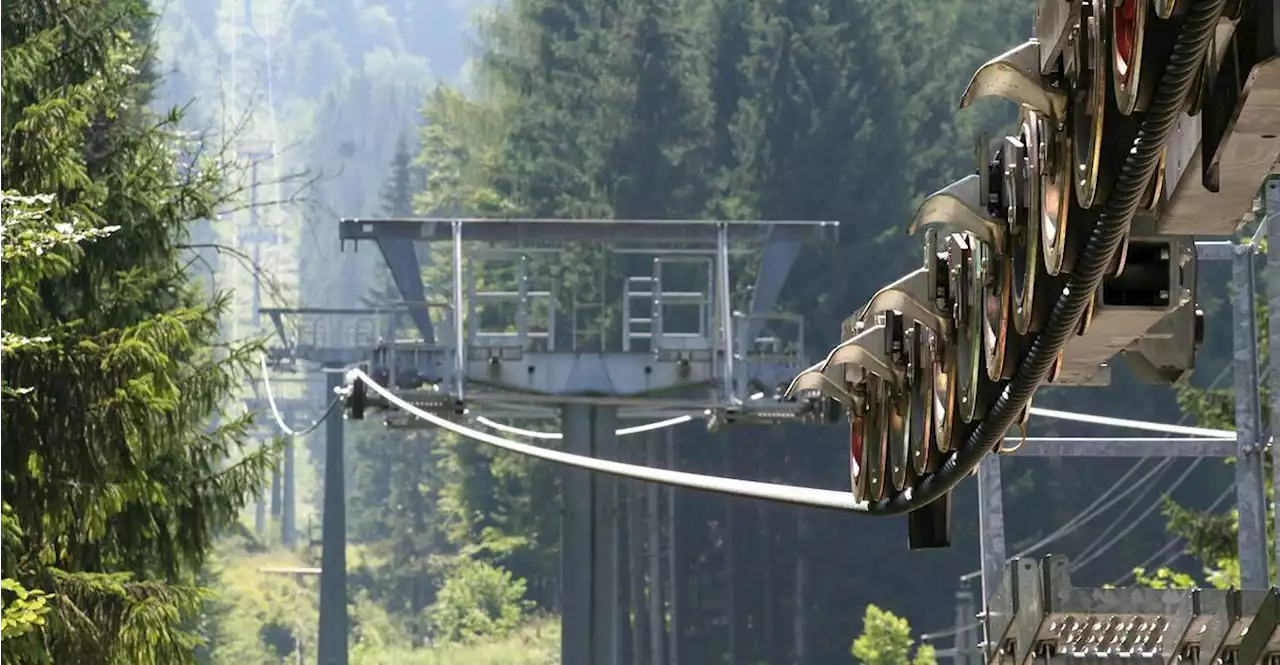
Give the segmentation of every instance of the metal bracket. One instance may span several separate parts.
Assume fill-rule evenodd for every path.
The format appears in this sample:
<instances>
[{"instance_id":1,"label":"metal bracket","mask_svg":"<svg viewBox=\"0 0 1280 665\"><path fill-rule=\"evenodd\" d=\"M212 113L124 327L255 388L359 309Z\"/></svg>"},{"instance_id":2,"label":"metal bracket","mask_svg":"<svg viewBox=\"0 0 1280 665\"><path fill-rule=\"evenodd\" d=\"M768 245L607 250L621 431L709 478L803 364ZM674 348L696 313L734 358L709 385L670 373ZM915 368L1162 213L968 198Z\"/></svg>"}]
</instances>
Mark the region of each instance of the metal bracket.
<instances>
[{"instance_id":1,"label":"metal bracket","mask_svg":"<svg viewBox=\"0 0 1280 665\"><path fill-rule=\"evenodd\" d=\"M824 371L836 367L842 368L845 379L853 385L865 381L868 373L879 377L893 384L900 385L905 381L902 371L895 366L885 353L887 328L881 323L865 329L855 336L837 346L831 351L822 365Z\"/></svg>"},{"instance_id":2,"label":"metal bracket","mask_svg":"<svg viewBox=\"0 0 1280 665\"><path fill-rule=\"evenodd\" d=\"M917 209L909 228L909 233L914 234L920 229L935 226L943 226L949 231L962 231L970 234L998 251L1003 251L1005 230L1002 224L980 211L984 209L985 194L982 190L982 179L978 174L972 174L953 183L926 198Z\"/></svg>"},{"instance_id":3,"label":"metal bracket","mask_svg":"<svg viewBox=\"0 0 1280 665\"><path fill-rule=\"evenodd\" d=\"M1038 50L1038 59L1039 71L1046 76L1054 70L1057 59L1063 52L1067 45L1073 26L1077 23L1079 2L1063 2L1059 0L1041 0L1034 22L1034 36L1040 43Z\"/></svg>"},{"instance_id":4,"label":"metal bracket","mask_svg":"<svg viewBox=\"0 0 1280 665\"><path fill-rule=\"evenodd\" d=\"M930 271L927 266L906 275L878 291L864 307L858 315L858 320L865 321L871 316L888 311L899 312L909 319L913 319L939 333L944 333L948 328L948 321L932 307L926 304L933 300L929 291Z\"/></svg>"},{"instance_id":5,"label":"metal bracket","mask_svg":"<svg viewBox=\"0 0 1280 665\"><path fill-rule=\"evenodd\" d=\"M961 99L960 108L966 108L976 99L993 96L1003 98L1028 107L1047 117L1058 128L1062 128L1066 119L1067 96L1064 92L1050 87L1041 72L1040 42L1034 38L984 63L974 74Z\"/></svg>"},{"instance_id":6,"label":"metal bracket","mask_svg":"<svg viewBox=\"0 0 1280 665\"><path fill-rule=\"evenodd\" d=\"M784 393L784 398L793 400L800 392L815 390L839 402L848 408L852 408L853 404L852 396L841 386L823 371L828 361L824 360L811 366L798 374L792 381Z\"/></svg>"}]
</instances>

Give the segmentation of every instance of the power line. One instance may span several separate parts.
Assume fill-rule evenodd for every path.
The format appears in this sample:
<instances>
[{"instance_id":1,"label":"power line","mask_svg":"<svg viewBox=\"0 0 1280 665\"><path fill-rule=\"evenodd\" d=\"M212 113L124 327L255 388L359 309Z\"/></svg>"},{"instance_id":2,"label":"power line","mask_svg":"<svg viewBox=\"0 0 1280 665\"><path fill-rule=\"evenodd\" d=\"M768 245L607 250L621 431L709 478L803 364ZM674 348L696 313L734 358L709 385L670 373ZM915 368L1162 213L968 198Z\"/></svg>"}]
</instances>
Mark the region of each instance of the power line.
<instances>
[{"instance_id":1,"label":"power line","mask_svg":"<svg viewBox=\"0 0 1280 665\"><path fill-rule=\"evenodd\" d=\"M1067 536L1140 487L1147 485L1157 474L1161 475L1172 463L1173 459L1163 459L1136 483L1128 486L1119 496L1107 501L1108 496L1123 487L1125 482L1152 457L1142 457L1127 472L1092 503L1061 527L1011 558L1025 556L1033 551ZM1171 425L1032 407L1032 415L1104 426L1112 426L1176 434L1210 437L1221 440L1234 439L1236 434L1232 431L1205 428L1183 427L1184 423L1190 418L1190 414L1183 412L1176 425ZM1225 365L1206 390L1214 390L1231 371L1231 365ZM981 570L962 575L961 580L969 580L981 575Z\"/></svg>"},{"instance_id":2,"label":"power line","mask_svg":"<svg viewBox=\"0 0 1280 665\"><path fill-rule=\"evenodd\" d=\"M1186 541L1181 537L1175 537L1141 563L1134 567L1144 569L1158 559ZM1220 496L1204 511L1213 513L1235 490L1235 486L1228 486ZM1109 584L1117 585L1133 576L1133 569ZM1160 567L1166 566L1182 554L1180 552L1163 562Z\"/></svg>"},{"instance_id":3,"label":"power line","mask_svg":"<svg viewBox=\"0 0 1280 665\"><path fill-rule=\"evenodd\" d=\"M1115 544L1119 538L1129 533L1162 503L1158 497L1142 514L1138 519L1127 524L1126 528L1113 540L1104 545L1102 543L1109 533L1123 522L1125 518L1137 505L1136 500L1109 524L1107 528L1083 550L1087 554L1085 559L1073 563L1073 570L1078 570ZM1165 492L1160 495L1161 499L1177 489L1203 460L1202 458L1193 461ZM1226 364L1211 383L1207 390L1214 390L1230 372L1233 366ZM1184 412L1177 423L1179 427L1190 418L1190 413ZM1225 431L1200 428L1184 428L1188 430L1202 430L1206 432ZM1163 460L1171 463L1173 460Z\"/></svg>"},{"instance_id":4,"label":"power line","mask_svg":"<svg viewBox=\"0 0 1280 665\"><path fill-rule=\"evenodd\" d=\"M1086 548L1087 555L1072 565L1072 572L1078 571L1113 547L1125 536L1130 533L1161 505L1161 501L1153 501L1137 519L1131 521L1114 537L1105 543L1101 542L1102 535ZM1166 495L1181 485L1197 467L1202 460L1198 459L1192 462L1173 483L1171 487L1163 493Z\"/></svg>"},{"instance_id":5,"label":"power line","mask_svg":"<svg viewBox=\"0 0 1280 665\"><path fill-rule=\"evenodd\" d=\"M521 428L500 423L483 416L479 416L474 419L479 423L493 429L517 436L543 440L563 440L563 434L558 432L545 432ZM695 418L691 415L680 415L672 418L624 428L617 429L615 434L621 436L650 432L690 422Z\"/></svg>"},{"instance_id":6,"label":"power line","mask_svg":"<svg viewBox=\"0 0 1280 665\"><path fill-rule=\"evenodd\" d=\"M1236 432L1231 430L1205 428L1176 425L1159 424L1143 421L1062 411L1035 407L1031 407L1029 411L1030 415L1083 423L1132 429L1143 430L1198 437L1232 439L1236 438Z\"/></svg>"},{"instance_id":7,"label":"power line","mask_svg":"<svg viewBox=\"0 0 1280 665\"><path fill-rule=\"evenodd\" d=\"M266 396L271 414L280 430L288 436L294 437L303 436L312 432L324 423L337 406L343 402L345 395L341 393L335 395L320 417L310 425L300 430L294 430L284 421L276 402L269 377L269 372L265 357L260 357L260 364Z\"/></svg>"}]
</instances>

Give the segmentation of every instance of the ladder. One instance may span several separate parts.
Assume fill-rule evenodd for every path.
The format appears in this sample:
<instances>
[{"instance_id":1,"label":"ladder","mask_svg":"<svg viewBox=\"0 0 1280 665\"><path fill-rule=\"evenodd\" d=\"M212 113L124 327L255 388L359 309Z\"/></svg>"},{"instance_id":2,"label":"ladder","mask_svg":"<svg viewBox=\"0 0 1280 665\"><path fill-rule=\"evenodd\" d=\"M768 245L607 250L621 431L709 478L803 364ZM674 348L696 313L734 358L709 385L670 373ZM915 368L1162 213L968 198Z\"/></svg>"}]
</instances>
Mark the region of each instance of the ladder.
<instances>
[{"instance_id":1,"label":"ladder","mask_svg":"<svg viewBox=\"0 0 1280 665\"><path fill-rule=\"evenodd\" d=\"M623 352L631 352L635 342L647 342L650 351L679 350L683 351L710 350L713 346L711 317L714 313L713 287L714 283L714 263L711 255L676 255L654 257L652 274L627 277L624 287L623 302ZM706 279L704 288L687 291L671 291L664 288L663 265L691 264L705 270ZM697 307L694 330L673 331L669 322L667 307ZM637 302L647 304L647 317L645 307L636 307Z\"/></svg>"}]
</instances>

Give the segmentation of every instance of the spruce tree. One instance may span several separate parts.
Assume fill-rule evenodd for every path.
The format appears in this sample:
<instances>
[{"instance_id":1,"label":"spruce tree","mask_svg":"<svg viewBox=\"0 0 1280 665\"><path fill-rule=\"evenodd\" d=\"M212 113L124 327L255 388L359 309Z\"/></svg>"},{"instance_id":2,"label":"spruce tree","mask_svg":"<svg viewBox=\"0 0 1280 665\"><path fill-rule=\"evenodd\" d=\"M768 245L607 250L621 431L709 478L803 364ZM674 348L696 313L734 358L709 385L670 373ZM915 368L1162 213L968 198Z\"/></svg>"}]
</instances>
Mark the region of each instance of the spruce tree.
<instances>
[{"instance_id":1,"label":"spruce tree","mask_svg":"<svg viewBox=\"0 0 1280 665\"><path fill-rule=\"evenodd\" d=\"M178 167L180 113L156 114L148 110L151 15L142 1L88 0L73 3L19 0L3 7L3 168L5 175L3 310L3 498L5 505L4 576L27 588L51 592L45 625L5 644L5 662L189 663L197 639L187 625L205 594L192 584L217 531L230 527L269 467L267 452L244 453L246 420L224 417L212 428L211 418L242 378L253 348L218 343L217 321L227 299L194 288L180 253L189 224L212 216L225 197L220 168L210 159L184 174Z\"/></svg>"}]
</instances>

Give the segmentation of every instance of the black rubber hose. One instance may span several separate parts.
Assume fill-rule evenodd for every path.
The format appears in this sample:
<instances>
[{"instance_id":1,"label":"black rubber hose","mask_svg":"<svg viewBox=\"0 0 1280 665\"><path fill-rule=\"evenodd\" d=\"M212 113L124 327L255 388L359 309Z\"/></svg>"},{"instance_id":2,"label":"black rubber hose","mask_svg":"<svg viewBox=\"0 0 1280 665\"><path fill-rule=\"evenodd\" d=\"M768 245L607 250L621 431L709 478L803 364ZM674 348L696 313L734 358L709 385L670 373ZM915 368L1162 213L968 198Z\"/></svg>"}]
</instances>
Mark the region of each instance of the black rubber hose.
<instances>
[{"instance_id":1,"label":"black rubber hose","mask_svg":"<svg viewBox=\"0 0 1280 665\"><path fill-rule=\"evenodd\" d=\"M1227 0L1199 0L1190 8L1154 96L1142 120L1134 146L1122 168L1063 294L1059 297L1042 332L1036 338L1015 375L967 441L933 473L912 488L868 505L863 512L879 515L894 515L914 511L940 498L973 472L985 455L993 451L1044 380L1056 357L1076 329L1093 293L1097 291L1159 162L1160 151L1174 128L1213 37Z\"/></svg>"}]
</instances>

